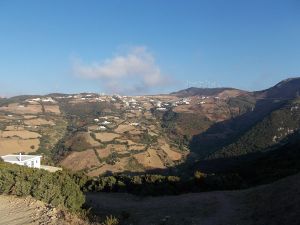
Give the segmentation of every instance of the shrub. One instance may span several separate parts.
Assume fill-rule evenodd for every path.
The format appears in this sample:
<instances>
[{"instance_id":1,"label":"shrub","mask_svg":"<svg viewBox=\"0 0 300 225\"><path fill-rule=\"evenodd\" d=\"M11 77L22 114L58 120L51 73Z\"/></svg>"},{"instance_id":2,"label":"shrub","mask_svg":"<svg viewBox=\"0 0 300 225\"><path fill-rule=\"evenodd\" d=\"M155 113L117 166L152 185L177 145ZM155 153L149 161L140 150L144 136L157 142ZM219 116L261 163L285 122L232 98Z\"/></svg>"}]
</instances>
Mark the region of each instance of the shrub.
<instances>
[{"instance_id":1,"label":"shrub","mask_svg":"<svg viewBox=\"0 0 300 225\"><path fill-rule=\"evenodd\" d=\"M67 208L73 211L79 210L85 201L84 196L79 187L71 177L66 172L60 171L53 173L43 170L30 168L22 166L14 165L0 162L0 194L10 194L20 196L27 196L29 195L37 199L52 205L55 206L62 206Z\"/></svg>"},{"instance_id":2,"label":"shrub","mask_svg":"<svg viewBox=\"0 0 300 225\"><path fill-rule=\"evenodd\" d=\"M107 216L105 220L102 224L103 225L118 225L119 224L119 220L111 215L112 216Z\"/></svg>"}]
</instances>

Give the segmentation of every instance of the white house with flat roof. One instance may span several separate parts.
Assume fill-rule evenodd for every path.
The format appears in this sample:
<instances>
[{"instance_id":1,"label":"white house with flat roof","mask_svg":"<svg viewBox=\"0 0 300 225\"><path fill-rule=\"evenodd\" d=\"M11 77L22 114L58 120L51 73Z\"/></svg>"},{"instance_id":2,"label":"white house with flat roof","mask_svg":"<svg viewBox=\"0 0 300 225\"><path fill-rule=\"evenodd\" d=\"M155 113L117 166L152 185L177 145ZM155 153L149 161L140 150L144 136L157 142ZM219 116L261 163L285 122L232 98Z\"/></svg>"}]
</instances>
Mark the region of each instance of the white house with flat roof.
<instances>
[{"instance_id":1,"label":"white house with flat roof","mask_svg":"<svg viewBox=\"0 0 300 225\"><path fill-rule=\"evenodd\" d=\"M1 156L1 157L4 161L4 162L21 165L23 166L27 166L33 168L40 168L41 166L41 157L43 156L35 155L22 155L21 153L18 155L9 155Z\"/></svg>"}]
</instances>

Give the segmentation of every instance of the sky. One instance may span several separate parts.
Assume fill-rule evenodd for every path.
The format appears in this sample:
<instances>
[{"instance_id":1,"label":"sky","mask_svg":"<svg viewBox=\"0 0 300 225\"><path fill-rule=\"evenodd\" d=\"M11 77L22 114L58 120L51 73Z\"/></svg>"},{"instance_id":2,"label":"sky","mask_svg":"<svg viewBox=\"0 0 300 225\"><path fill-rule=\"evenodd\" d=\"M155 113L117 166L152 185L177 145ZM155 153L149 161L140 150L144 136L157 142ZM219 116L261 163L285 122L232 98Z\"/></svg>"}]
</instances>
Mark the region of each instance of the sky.
<instances>
[{"instance_id":1,"label":"sky","mask_svg":"<svg viewBox=\"0 0 300 225\"><path fill-rule=\"evenodd\" d=\"M165 93L193 86L204 87L233 87L251 91L264 89L274 85L283 79L300 76L300 0L254 0L248 1L234 0L86 0L0 0L0 96L8 96L24 94L44 94L56 92L69 93L89 92L130 94Z\"/></svg>"}]
</instances>

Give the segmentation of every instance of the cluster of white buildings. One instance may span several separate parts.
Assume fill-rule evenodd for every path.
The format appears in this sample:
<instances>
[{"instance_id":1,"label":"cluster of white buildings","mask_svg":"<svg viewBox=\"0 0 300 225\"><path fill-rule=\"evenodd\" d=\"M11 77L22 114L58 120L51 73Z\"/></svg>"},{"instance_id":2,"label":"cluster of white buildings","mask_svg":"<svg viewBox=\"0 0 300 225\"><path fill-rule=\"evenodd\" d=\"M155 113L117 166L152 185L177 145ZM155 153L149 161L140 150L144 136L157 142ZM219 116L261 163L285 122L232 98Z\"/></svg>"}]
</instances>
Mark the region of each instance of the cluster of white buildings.
<instances>
[{"instance_id":1,"label":"cluster of white buildings","mask_svg":"<svg viewBox=\"0 0 300 225\"><path fill-rule=\"evenodd\" d=\"M35 98L26 100L26 102L32 103L41 102L56 103L56 101L51 97L45 97L43 98Z\"/></svg>"}]
</instances>

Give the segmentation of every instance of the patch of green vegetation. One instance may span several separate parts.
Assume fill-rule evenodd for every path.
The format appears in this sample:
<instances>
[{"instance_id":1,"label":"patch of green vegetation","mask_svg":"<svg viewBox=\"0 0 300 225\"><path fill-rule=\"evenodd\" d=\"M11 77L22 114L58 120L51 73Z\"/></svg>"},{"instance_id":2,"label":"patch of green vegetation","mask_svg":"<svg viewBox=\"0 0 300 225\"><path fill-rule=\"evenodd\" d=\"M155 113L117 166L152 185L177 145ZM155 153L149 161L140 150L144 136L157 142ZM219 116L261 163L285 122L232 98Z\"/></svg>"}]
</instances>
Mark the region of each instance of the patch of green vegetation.
<instances>
[{"instance_id":1,"label":"patch of green vegetation","mask_svg":"<svg viewBox=\"0 0 300 225\"><path fill-rule=\"evenodd\" d=\"M196 192L214 190L227 190L241 187L242 181L238 174L229 173L227 174L205 174L199 177L199 172L194 174L196 176L182 177L169 175L168 176L157 174L130 175L123 174L119 175L100 176L92 178L88 178L85 176L79 175L81 176L76 175L76 181L81 187L83 191L88 192L123 192L146 196L150 195L154 196L167 195L173 195L191 192Z\"/></svg>"},{"instance_id":2,"label":"patch of green vegetation","mask_svg":"<svg viewBox=\"0 0 300 225\"><path fill-rule=\"evenodd\" d=\"M107 102L103 102L91 103L93 102L81 103L71 104L67 102L60 102L60 107L64 113L68 116L75 116L86 119L86 122L92 122L96 115L97 117L101 116L105 116L107 110L112 111L116 110L115 106L112 104Z\"/></svg>"},{"instance_id":3,"label":"patch of green vegetation","mask_svg":"<svg viewBox=\"0 0 300 225\"><path fill-rule=\"evenodd\" d=\"M100 163L104 162L102 161L104 160L100 158L102 157L100 157L98 152L94 147L93 149L97 158Z\"/></svg>"},{"instance_id":4,"label":"patch of green vegetation","mask_svg":"<svg viewBox=\"0 0 300 225\"><path fill-rule=\"evenodd\" d=\"M138 162L134 157L130 157L126 166L125 167L126 170L131 171L143 171L144 169L143 165Z\"/></svg>"},{"instance_id":5,"label":"patch of green vegetation","mask_svg":"<svg viewBox=\"0 0 300 225\"><path fill-rule=\"evenodd\" d=\"M237 140L231 144L212 154L209 158L217 158L232 157L236 156L243 155L255 152L267 151L271 150L273 146L277 144L292 132L297 131L300 127L300 114L298 110L294 111L290 109L294 106L292 105L286 105L286 106L278 110L273 111L273 112L255 125Z\"/></svg>"},{"instance_id":6,"label":"patch of green vegetation","mask_svg":"<svg viewBox=\"0 0 300 225\"><path fill-rule=\"evenodd\" d=\"M255 106L256 101L254 97L246 96L240 96L233 98L229 98L227 102L227 104L230 106L228 107L239 108L239 115L242 114L243 114L253 109Z\"/></svg>"},{"instance_id":7,"label":"patch of green vegetation","mask_svg":"<svg viewBox=\"0 0 300 225\"><path fill-rule=\"evenodd\" d=\"M105 161L107 164L113 165L117 164L115 163L119 161L119 159L118 154L115 152L111 153L107 158L106 156Z\"/></svg>"},{"instance_id":8,"label":"patch of green vegetation","mask_svg":"<svg viewBox=\"0 0 300 225\"><path fill-rule=\"evenodd\" d=\"M199 134L207 129L211 126L213 122L206 117L200 114L194 113L177 113L170 110L163 114L162 119L162 125L161 125L163 129L165 134L174 142L180 150L184 151L189 145L191 139L194 134Z\"/></svg>"},{"instance_id":9,"label":"patch of green vegetation","mask_svg":"<svg viewBox=\"0 0 300 225\"><path fill-rule=\"evenodd\" d=\"M65 172L60 171L55 173L51 173L44 170L38 169L34 169L23 166L21 166L0 162L0 194L10 194L20 196L31 196L37 199L50 204L54 206L63 206L73 211L80 210L85 200L83 193L80 191L80 187L75 183L71 176L70 176Z\"/></svg>"},{"instance_id":10,"label":"patch of green vegetation","mask_svg":"<svg viewBox=\"0 0 300 225\"><path fill-rule=\"evenodd\" d=\"M140 139L140 143L144 144L149 145L156 143L157 143L158 138L155 134L155 136L150 135L148 132L144 132L141 136Z\"/></svg>"}]
</instances>

